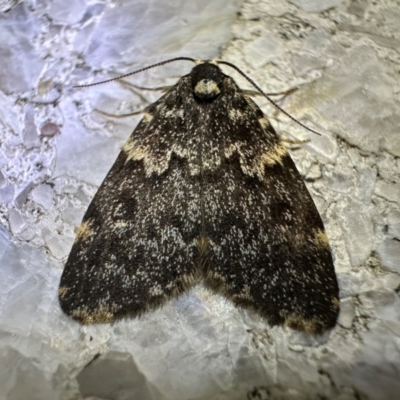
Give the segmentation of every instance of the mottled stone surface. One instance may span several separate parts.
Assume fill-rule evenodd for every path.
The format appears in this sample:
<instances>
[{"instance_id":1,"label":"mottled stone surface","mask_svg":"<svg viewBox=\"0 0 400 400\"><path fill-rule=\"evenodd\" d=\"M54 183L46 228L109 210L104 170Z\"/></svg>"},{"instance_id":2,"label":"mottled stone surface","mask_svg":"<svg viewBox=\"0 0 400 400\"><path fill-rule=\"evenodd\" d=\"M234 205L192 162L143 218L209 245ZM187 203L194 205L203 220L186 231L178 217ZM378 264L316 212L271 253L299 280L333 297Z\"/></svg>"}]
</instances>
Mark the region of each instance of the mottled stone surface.
<instances>
[{"instance_id":1,"label":"mottled stone surface","mask_svg":"<svg viewBox=\"0 0 400 400\"><path fill-rule=\"evenodd\" d=\"M400 296L400 106L399 59L400 15L397 1L369 2L358 0L264 0L196 2L180 1L32 1L6 1L0 7L0 303L0 394L4 400L134 399L187 400L229 400L269 398L286 399L395 399L400 391ZM303 335L284 328L271 328L256 315L236 308L230 302L199 287L142 318L109 325L82 327L62 314L56 296L60 275L80 218L139 118L113 118L100 113L125 114L141 109L160 95L116 82L85 89L71 88L75 84L99 81L178 55L207 59L217 57L234 63L248 73L267 93L298 89L284 98L275 98L281 106L302 122L322 133L320 137L307 131L278 112L261 96L255 98L279 133L290 140L310 140L290 150L322 215L333 250L343 306L336 328L322 336ZM192 65L184 62L157 68L130 79L134 84L150 87L170 86L179 76L190 71ZM252 88L232 70L223 68L245 88Z\"/></svg>"}]
</instances>

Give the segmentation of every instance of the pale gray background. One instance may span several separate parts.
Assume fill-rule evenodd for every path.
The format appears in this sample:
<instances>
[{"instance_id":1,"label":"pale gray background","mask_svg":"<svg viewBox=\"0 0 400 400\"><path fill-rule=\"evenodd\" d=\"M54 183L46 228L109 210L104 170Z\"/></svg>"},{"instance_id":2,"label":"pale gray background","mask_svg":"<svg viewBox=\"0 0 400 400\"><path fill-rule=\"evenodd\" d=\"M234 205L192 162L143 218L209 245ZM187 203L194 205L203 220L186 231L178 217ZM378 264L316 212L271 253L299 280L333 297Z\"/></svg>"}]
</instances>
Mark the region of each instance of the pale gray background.
<instances>
[{"instance_id":1,"label":"pale gray background","mask_svg":"<svg viewBox=\"0 0 400 400\"><path fill-rule=\"evenodd\" d=\"M0 1L0 400L108 399L231 400L247 399L247 393L257 387L260 398L287 399L395 399L400 392L400 158L400 53L400 1L326 0L170 1L32 0ZM342 310L337 328L319 338L280 328L271 328L255 314L235 308L230 302L199 287L138 320L126 320L113 325L82 327L62 314L57 301L58 282L74 236L75 229L96 190L139 118L120 119L103 116L95 110L118 114L140 109L159 95L115 83L84 89L73 89L71 85L109 78L176 55L209 58L217 57L232 62L244 70L268 93L295 88L299 89L279 103L295 117L322 133L320 137L308 132L272 108L261 97L256 99L280 134L290 139L311 139L304 145L291 151L323 217L332 246L340 285ZM173 83L182 74L190 71L191 63L183 62L156 69L130 79L134 83L155 87ZM247 89L249 85L228 69L223 69ZM84 368L98 354L100 358Z\"/></svg>"}]
</instances>

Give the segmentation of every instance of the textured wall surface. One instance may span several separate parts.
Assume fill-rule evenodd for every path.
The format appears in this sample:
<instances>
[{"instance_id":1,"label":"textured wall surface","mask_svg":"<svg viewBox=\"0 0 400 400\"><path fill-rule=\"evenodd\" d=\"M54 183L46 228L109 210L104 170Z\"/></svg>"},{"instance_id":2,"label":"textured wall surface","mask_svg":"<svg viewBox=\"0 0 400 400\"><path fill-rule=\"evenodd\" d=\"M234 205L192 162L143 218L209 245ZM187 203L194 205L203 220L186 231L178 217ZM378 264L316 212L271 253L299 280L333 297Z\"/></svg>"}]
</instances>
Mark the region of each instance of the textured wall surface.
<instances>
[{"instance_id":1,"label":"textured wall surface","mask_svg":"<svg viewBox=\"0 0 400 400\"><path fill-rule=\"evenodd\" d=\"M400 390L400 295L400 10L398 1L326 0L168 1L29 0L0 2L0 400L109 399L231 400L248 399L396 399ZM255 99L283 138L309 141L290 150L322 215L333 250L341 294L341 312L337 327L322 336L304 335L285 328L270 327L256 315L234 307L230 302L200 286L156 311L134 320L126 320L110 325L82 327L62 314L57 301L58 282L78 224L97 189L140 117L117 118L100 113L123 114L142 109L160 95L117 82L84 89L73 89L72 85L103 80L178 55L205 59L217 57L234 63L253 78L267 93L298 89L276 101L292 115L323 135L317 136L295 124L259 97ZM182 74L190 71L191 64L184 62L153 69L129 80L136 85L155 87L172 84ZM251 86L231 70L225 69L245 89Z\"/></svg>"}]
</instances>

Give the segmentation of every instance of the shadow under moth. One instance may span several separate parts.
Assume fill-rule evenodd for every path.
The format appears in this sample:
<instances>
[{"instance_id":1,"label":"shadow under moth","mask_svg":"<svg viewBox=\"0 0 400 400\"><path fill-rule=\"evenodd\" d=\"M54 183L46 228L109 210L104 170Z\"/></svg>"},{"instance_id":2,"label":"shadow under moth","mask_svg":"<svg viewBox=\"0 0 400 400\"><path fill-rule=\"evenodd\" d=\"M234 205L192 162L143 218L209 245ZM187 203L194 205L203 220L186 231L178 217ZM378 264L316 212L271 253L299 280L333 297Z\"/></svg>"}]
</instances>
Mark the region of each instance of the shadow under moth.
<instances>
[{"instance_id":1,"label":"shadow under moth","mask_svg":"<svg viewBox=\"0 0 400 400\"><path fill-rule=\"evenodd\" d=\"M282 325L312 333L321 333L335 325L339 310L338 286L329 244L321 218L303 181L285 147L266 117L245 91L241 90L232 78L224 74L218 65L225 64L236 69L270 100L255 83L236 67L224 61L199 61L182 57L197 64L190 73L184 76L158 100L146 108L144 116L122 149L118 157L93 199L76 234L76 238L61 278L59 297L62 310L68 315L83 324L112 322L123 317L138 316L162 305L174 296L178 296L202 280L206 286L230 299L236 305L256 311L272 325ZM172 59L135 72L139 72L177 59Z\"/></svg>"}]
</instances>

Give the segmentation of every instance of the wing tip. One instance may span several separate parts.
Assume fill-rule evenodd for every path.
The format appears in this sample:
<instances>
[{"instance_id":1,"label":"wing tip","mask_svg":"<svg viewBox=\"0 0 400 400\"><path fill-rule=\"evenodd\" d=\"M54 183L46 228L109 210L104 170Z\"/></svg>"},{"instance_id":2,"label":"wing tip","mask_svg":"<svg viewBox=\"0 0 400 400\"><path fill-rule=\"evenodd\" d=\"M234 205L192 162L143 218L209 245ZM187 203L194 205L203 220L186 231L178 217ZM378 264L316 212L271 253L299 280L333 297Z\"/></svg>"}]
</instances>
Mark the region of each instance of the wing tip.
<instances>
[{"instance_id":1,"label":"wing tip","mask_svg":"<svg viewBox=\"0 0 400 400\"><path fill-rule=\"evenodd\" d=\"M320 335L335 327L338 317L340 309L340 300L336 297L332 297L330 301L325 302L320 306L318 311L308 312L302 307L299 309L286 314L281 312L282 318L282 325L283 325L295 330L305 332L311 334L315 334Z\"/></svg>"},{"instance_id":2,"label":"wing tip","mask_svg":"<svg viewBox=\"0 0 400 400\"><path fill-rule=\"evenodd\" d=\"M95 308L91 310L88 306L76 305L79 304L79 299L75 297L74 301L71 301L71 291L69 287L64 285L60 285L58 292L58 297L60 306L63 312L68 316L80 323L85 325L89 324L104 323L110 323L115 321L115 315L110 311L110 307L105 305L101 303Z\"/></svg>"},{"instance_id":3,"label":"wing tip","mask_svg":"<svg viewBox=\"0 0 400 400\"><path fill-rule=\"evenodd\" d=\"M136 318L146 313L162 307L172 298L178 297L192 287L199 281L200 275L196 270L190 274L181 275L168 290L168 292L154 290L152 294L148 293L145 297L138 298L134 301L128 302L122 302L123 296L121 296L120 301L114 302L106 299L113 298L108 294L104 294L96 296L94 292L90 298L88 292L78 290L73 286L69 286L61 283L59 287L58 294L59 303L62 310L66 315L83 325L113 323L122 319Z\"/></svg>"}]
</instances>

